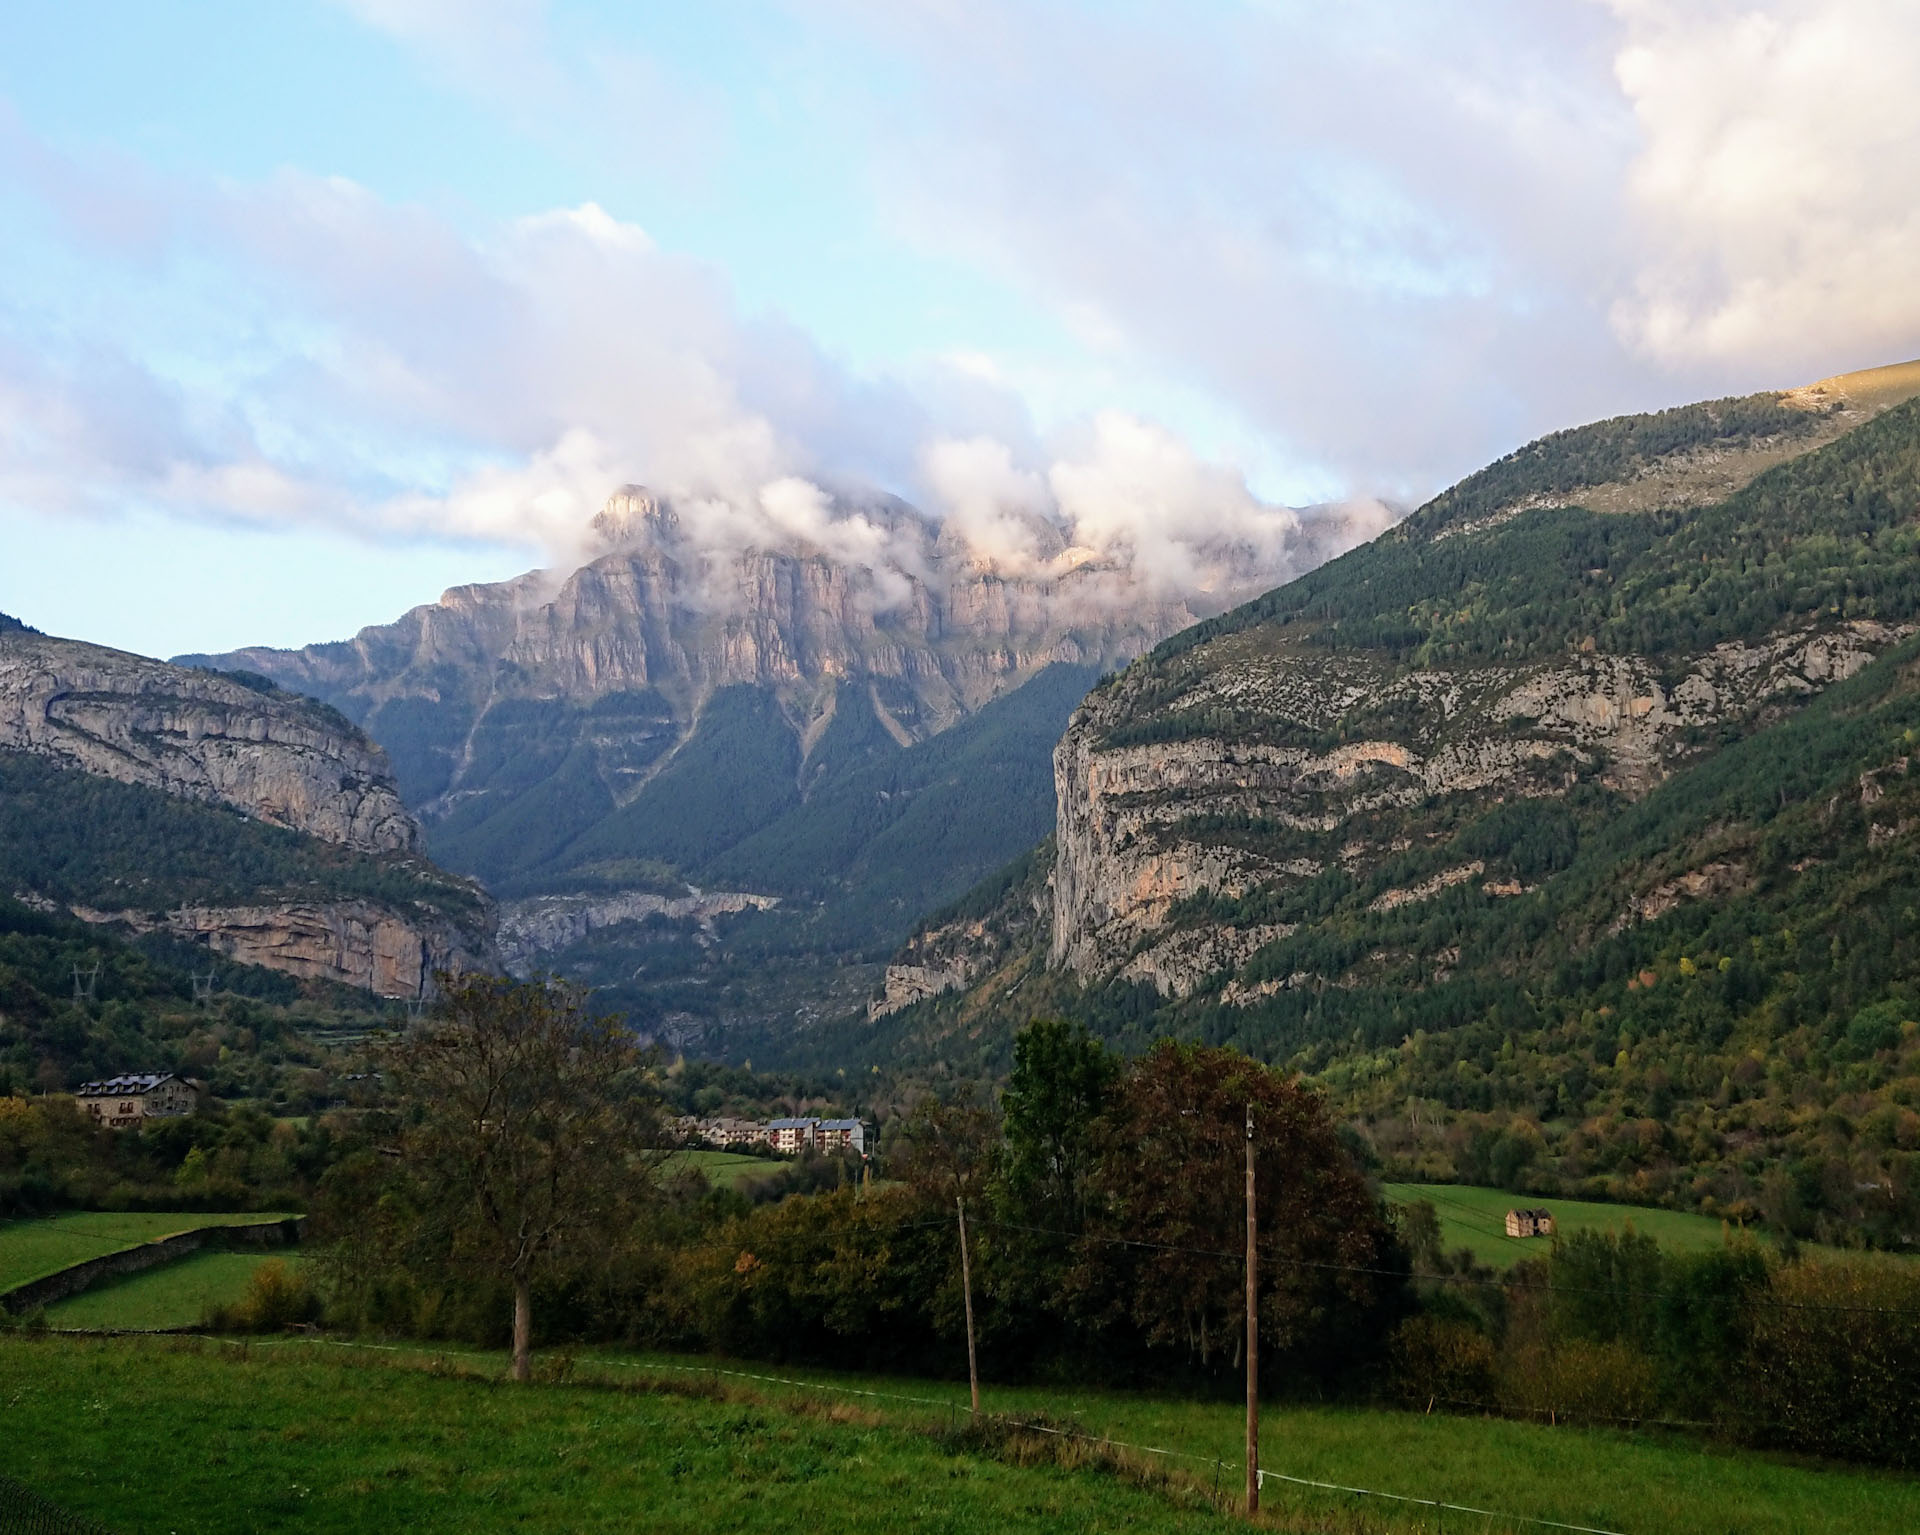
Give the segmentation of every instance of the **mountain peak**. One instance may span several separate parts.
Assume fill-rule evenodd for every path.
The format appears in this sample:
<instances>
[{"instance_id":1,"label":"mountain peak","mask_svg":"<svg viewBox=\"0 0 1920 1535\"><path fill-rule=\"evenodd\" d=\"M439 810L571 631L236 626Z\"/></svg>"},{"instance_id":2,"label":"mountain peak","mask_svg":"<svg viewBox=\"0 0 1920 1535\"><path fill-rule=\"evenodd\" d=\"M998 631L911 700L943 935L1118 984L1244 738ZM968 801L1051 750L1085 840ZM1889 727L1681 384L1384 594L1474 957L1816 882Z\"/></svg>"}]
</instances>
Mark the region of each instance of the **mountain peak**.
<instances>
[{"instance_id":1,"label":"mountain peak","mask_svg":"<svg viewBox=\"0 0 1920 1535\"><path fill-rule=\"evenodd\" d=\"M679 516L668 502L643 486L629 483L613 493L592 520L591 528L604 553L650 541L664 533L670 533L679 527Z\"/></svg>"}]
</instances>

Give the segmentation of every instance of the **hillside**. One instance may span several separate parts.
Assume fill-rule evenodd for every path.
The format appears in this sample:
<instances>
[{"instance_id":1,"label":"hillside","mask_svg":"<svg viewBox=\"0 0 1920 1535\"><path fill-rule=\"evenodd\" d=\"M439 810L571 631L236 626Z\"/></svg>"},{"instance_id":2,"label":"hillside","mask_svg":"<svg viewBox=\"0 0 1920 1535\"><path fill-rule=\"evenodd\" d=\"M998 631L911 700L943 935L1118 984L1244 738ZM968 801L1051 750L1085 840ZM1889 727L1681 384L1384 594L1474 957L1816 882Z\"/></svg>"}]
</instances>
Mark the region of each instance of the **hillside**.
<instances>
[{"instance_id":1,"label":"hillside","mask_svg":"<svg viewBox=\"0 0 1920 1535\"><path fill-rule=\"evenodd\" d=\"M319 702L282 692L265 678L187 669L9 625L0 629L0 891L42 911L68 913L128 934L155 934L293 976L360 987L384 997L419 996L435 970L494 964L491 906L476 885L434 867L421 853L421 829L401 804L380 749L352 724Z\"/></svg>"},{"instance_id":2,"label":"hillside","mask_svg":"<svg viewBox=\"0 0 1920 1535\"><path fill-rule=\"evenodd\" d=\"M1920 904L1908 767L1920 720L1920 402L1890 403L1902 387L1829 387L1610 422L1542 440L1460 484L1375 543L1170 642L1093 691L1057 749L1058 852L1050 872L1017 880L997 912L921 935L973 988L821 1036L814 1047L875 1059L994 1058L1010 1024L1039 1011L1074 1011L1123 1042L1165 1031L1235 1044L1316 1073L1399 1173L1649 1201L1769 1219L1802 1235L1920 1241L1920 954L1908 929ZM1758 472L1715 500L1647 491L1741 461ZM1632 491L1652 504L1605 512Z\"/></svg>"},{"instance_id":3,"label":"hillside","mask_svg":"<svg viewBox=\"0 0 1920 1535\"><path fill-rule=\"evenodd\" d=\"M363 991L289 976L229 960L155 933L134 940L115 931L0 897L0 1094L69 1090L84 1081L126 1071L174 1071L204 1080L218 1099L257 1099L285 1112L307 1112L333 1092L321 1039L344 1031L358 1035L387 1021L385 1007ZM0 1209L19 1191L0 1184ZM91 995L76 998L76 971ZM210 993L196 1001L195 976Z\"/></svg>"}]
</instances>

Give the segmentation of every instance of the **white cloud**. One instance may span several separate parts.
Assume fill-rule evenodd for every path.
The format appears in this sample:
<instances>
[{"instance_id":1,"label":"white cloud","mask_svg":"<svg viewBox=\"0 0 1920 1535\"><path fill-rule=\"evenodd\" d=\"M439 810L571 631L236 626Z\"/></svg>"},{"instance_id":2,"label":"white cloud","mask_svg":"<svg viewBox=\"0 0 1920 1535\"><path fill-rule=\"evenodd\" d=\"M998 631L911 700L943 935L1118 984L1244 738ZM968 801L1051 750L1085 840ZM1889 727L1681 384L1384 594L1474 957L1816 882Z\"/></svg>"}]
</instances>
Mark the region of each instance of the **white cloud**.
<instances>
[{"instance_id":1,"label":"white cloud","mask_svg":"<svg viewBox=\"0 0 1920 1535\"><path fill-rule=\"evenodd\" d=\"M1859 363L1890 361L1920 348L1920 10L1906 0L1792 0L1776 4L1683 4L1673 0L1612 0L1626 32L1615 70L1642 137L1628 183L1643 254L1634 289L1614 309L1622 334L1660 359L1685 363L1700 357L1818 371L1841 357Z\"/></svg>"},{"instance_id":2,"label":"white cloud","mask_svg":"<svg viewBox=\"0 0 1920 1535\"><path fill-rule=\"evenodd\" d=\"M348 180L284 171L259 184L146 183L140 195L168 211L160 236L125 245L72 221L66 237L86 260L168 276L198 272L206 309L228 315L246 338L246 366L170 356L170 372L143 358L142 338L100 336L56 365L29 346L0 352L0 496L95 513L127 505L255 523L310 523L362 532L524 542L563 566L591 551L589 522L612 490L641 482L674 501L686 542L719 572L725 556L748 548L804 548L868 573L862 600L895 605L935 569L927 526L876 499L876 488L905 491L947 524L947 551L1018 574L1056 570L1069 543L1115 568L1117 598L1136 580L1162 593L1225 600L1288 572L1307 545L1291 512L1259 503L1236 473L1204 463L1168 431L1127 416L1105 416L1050 447L1037 437L1017 397L974 362L926 364L912 381L854 376L783 321L741 317L722 279L592 204L538 213L470 239L419 208L390 205ZM116 169L74 160L55 179L92 199L109 199Z\"/></svg>"}]
</instances>

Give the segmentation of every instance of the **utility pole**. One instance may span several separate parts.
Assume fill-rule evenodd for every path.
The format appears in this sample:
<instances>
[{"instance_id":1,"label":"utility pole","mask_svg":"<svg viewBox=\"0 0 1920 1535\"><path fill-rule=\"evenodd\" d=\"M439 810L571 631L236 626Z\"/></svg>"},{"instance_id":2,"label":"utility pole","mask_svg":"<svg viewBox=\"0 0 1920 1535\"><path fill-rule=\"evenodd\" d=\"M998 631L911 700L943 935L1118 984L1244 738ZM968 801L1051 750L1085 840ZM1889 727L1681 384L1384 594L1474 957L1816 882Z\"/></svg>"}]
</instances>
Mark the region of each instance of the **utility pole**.
<instances>
[{"instance_id":1,"label":"utility pole","mask_svg":"<svg viewBox=\"0 0 1920 1535\"><path fill-rule=\"evenodd\" d=\"M1248 1103L1245 1124L1246 1278L1246 1509L1249 1517L1257 1512L1259 1503L1258 1434L1258 1390L1257 1229L1253 1105Z\"/></svg>"},{"instance_id":2,"label":"utility pole","mask_svg":"<svg viewBox=\"0 0 1920 1535\"><path fill-rule=\"evenodd\" d=\"M956 1196L959 1224L959 1233L971 1398L971 1410L976 1419L980 1411L980 1396L970 1278L970 1266L966 1230L963 1196Z\"/></svg>"}]
</instances>

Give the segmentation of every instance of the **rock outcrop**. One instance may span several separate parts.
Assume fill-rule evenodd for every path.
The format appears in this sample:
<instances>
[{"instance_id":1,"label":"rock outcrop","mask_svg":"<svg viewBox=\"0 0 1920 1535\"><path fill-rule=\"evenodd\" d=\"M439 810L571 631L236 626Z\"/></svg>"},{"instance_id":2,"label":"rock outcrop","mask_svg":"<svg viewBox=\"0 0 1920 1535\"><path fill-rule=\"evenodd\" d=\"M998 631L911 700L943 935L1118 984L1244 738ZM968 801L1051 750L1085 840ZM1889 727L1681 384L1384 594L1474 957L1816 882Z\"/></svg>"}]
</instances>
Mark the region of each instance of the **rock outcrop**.
<instances>
[{"instance_id":1,"label":"rock outcrop","mask_svg":"<svg viewBox=\"0 0 1920 1535\"><path fill-rule=\"evenodd\" d=\"M361 988L385 998L417 998L428 994L433 973L490 970L496 964L484 922L462 923L437 914L399 912L365 900L312 901L294 900L229 907L184 907L163 913L73 909L83 920L121 925L136 933L162 932L187 941L201 943L230 959L307 979L325 980Z\"/></svg>"},{"instance_id":2,"label":"rock outcrop","mask_svg":"<svg viewBox=\"0 0 1920 1535\"><path fill-rule=\"evenodd\" d=\"M419 826L400 801L383 751L337 712L306 698L93 645L9 628L0 632L0 746L53 758L86 772L241 811L256 819L371 854L418 852L423 843Z\"/></svg>"},{"instance_id":3,"label":"rock outcrop","mask_svg":"<svg viewBox=\"0 0 1920 1535\"><path fill-rule=\"evenodd\" d=\"M1862 621L1809 628L1718 646L1681 668L1631 656L1578 656L1551 664L1393 673L1376 659L1315 657L1311 666L1285 648L1254 649L1228 640L1195 664L1178 708L1185 719L1232 716L1233 730L1137 743L1140 699L1154 679L1131 671L1090 696L1055 751L1059 854L1053 877L1052 960L1088 979L1114 973L1153 984L1165 995L1185 995L1212 975L1237 969L1262 944L1292 929L1222 926L1197 915L1169 935L1168 924L1184 900L1283 892L1335 867L1356 874L1376 868L1409 847L1403 837L1378 835L1382 817L1456 801L1557 797L1583 776L1630 796L1646 792L1692 750L1699 734L1748 719L1775 701L1796 700L1854 674L1912 627ZM1377 911L1429 899L1486 872L1476 860L1374 897ZM1361 710L1392 733L1336 745L1298 744ZM1275 857L1260 838L1236 833L1264 826L1307 835L1322 855ZM1496 895L1520 889L1502 881Z\"/></svg>"},{"instance_id":4,"label":"rock outcrop","mask_svg":"<svg viewBox=\"0 0 1920 1535\"><path fill-rule=\"evenodd\" d=\"M517 974L528 970L541 954L561 951L604 929L657 916L673 922L692 922L710 930L715 918L753 910L768 911L780 905L779 897L745 892L712 892L689 888L683 894L670 895L647 891L625 891L609 896L577 895L541 896L502 904L499 925L499 946L504 963Z\"/></svg>"},{"instance_id":5,"label":"rock outcrop","mask_svg":"<svg viewBox=\"0 0 1920 1535\"><path fill-rule=\"evenodd\" d=\"M390 901L274 887L218 904L183 904L162 909L101 909L23 892L36 905L66 905L80 918L197 942L229 958L305 978L339 982L389 997L420 996L434 971L494 968L491 906L469 882L450 878L423 861L421 827L400 801L385 754L364 733L325 704L275 688L268 680L187 668L7 625L0 628L0 750L33 754L59 767L230 810L385 864L397 890L413 890Z\"/></svg>"}]
</instances>

